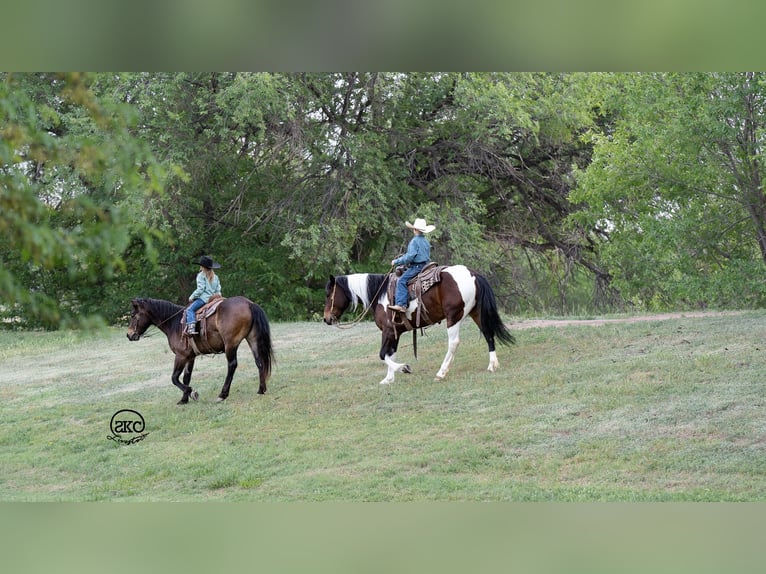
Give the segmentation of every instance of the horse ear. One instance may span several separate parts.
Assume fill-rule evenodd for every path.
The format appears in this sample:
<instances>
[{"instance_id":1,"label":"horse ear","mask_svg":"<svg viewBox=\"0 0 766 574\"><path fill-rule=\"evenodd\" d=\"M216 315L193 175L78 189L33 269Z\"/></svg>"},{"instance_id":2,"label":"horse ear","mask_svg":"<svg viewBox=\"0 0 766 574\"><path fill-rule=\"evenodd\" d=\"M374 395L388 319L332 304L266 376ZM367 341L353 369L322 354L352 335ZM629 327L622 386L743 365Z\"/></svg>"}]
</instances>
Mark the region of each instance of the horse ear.
<instances>
[{"instance_id":1,"label":"horse ear","mask_svg":"<svg viewBox=\"0 0 766 574\"><path fill-rule=\"evenodd\" d=\"M329 277L329 281L330 285L333 285L335 282L335 276L331 274Z\"/></svg>"}]
</instances>

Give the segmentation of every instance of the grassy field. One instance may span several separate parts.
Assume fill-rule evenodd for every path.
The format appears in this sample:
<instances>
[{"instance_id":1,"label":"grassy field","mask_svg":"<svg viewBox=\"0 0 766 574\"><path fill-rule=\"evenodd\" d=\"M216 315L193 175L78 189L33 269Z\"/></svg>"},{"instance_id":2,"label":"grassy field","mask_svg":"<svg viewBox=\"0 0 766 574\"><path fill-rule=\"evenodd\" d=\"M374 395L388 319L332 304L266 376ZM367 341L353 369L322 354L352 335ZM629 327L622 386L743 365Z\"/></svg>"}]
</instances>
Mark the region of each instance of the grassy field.
<instances>
[{"instance_id":1,"label":"grassy field","mask_svg":"<svg viewBox=\"0 0 766 574\"><path fill-rule=\"evenodd\" d=\"M414 361L409 337L403 340L398 358L410 362L416 373L398 376L394 385L380 386L385 368L378 358L379 331L369 322L344 331L316 323L272 324L277 363L266 395L257 395L257 371L245 343L240 350L240 362L228 401L215 403L227 369L223 356L198 358L193 385L201 393L199 402L176 406L180 393L169 381L173 357L160 331L138 342L128 342L123 328L92 334L65 332L0 333L0 500L47 501L149 500L390 501L435 500L592 501L764 501L766 493L766 312L759 312L597 325L584 323L556 327L510 322L518 345L499 349L500 371L488 374L486 347L473 324L464 326L461 346L446 382L432 380L446 350L446 328L438 325L418 340L419 360ZM108 440L111 415L125 408L140 411L146 422L146 439L130 446Z\"/></svg>"}]
</instances>

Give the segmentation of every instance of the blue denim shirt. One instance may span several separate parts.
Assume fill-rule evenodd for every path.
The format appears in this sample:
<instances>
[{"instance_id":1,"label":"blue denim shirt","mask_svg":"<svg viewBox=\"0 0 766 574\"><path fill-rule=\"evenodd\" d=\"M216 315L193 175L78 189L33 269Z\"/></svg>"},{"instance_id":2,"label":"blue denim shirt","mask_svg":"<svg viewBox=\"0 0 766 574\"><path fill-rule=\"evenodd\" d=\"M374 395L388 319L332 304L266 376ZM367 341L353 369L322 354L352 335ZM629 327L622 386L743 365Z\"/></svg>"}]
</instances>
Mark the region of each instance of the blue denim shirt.
<instances>
[{"instance_id":1,"label":"blue denim shirt","mask_svg":"<svg viewBox=\"0 0 766 574\"><path fill-rule=\"evenodd\" d=\"M430 259L430 243L424 235L416 234L413 237L408 246L407 252L402 256L394 260L394 265L404 265L416 263L427 263Z\"/></svg>"}]
</instances>

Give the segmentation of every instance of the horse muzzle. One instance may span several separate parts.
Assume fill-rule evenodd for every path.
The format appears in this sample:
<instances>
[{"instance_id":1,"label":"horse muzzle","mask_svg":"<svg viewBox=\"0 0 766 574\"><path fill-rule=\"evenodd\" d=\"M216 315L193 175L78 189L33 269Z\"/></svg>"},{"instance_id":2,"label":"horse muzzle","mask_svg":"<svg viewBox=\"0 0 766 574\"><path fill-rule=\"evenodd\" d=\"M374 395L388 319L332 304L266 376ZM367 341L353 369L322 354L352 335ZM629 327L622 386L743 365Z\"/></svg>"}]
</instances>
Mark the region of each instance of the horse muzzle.
<instances>
[{"instance_id":1,"label":"horse muzzle","mask_svg":"<svg viewBox=\"0 0 766 574\"><path fill-rule=\"evenodd\" d=\"M128 332L127 335L128 340L133 341L138 341L140 338L140 334L137 332Z\"/></svg>"},{"instance_id":2,"label":"horse muzzle","mask_svg":"<svg viewBox=\"0 0 766 574\"><path fill-rule=\"evenodd\" d=\"M328 315L330 316L325 316L323 319L324 323L331 326L336 324L338 323L338 319L333 315Z\"/></svg>"}]
</instances>

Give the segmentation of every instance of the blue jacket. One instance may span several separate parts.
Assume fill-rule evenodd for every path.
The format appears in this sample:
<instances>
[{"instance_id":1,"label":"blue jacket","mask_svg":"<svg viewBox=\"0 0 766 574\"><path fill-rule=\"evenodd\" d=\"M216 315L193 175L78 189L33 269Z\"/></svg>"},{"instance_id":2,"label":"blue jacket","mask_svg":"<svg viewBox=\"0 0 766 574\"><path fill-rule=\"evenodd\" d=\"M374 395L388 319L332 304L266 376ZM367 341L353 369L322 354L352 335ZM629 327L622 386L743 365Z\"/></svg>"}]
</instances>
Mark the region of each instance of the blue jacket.
<instances>
[{"instance_id":1,"label":"blue jacket","mask_svg":"<svg viewBox=\"0 0 766 574\"><path fill-rule=\"evenodd\" d=\"M407 265L415 263L425 263L430 261L430 243L424 235L416 234L413 237L408 246L407 252L402 256L394 260L394 265Z\"/></svg>"},{"instance_id":2,"label":"blue jacket","mask_svg":"<svg viewBox=\"0 0 766 574\"><path fill-rule=\"evenodd\" d=\"M204 272L200 271L196 278L197 289L190 295L189 300L192 301L196 299L200 299L206 302L209 300L212 295L216 294L221 295L221 285L217 273L214 277L212 282L208 281L207 277Z\"/></svg>"}]
</instances>

